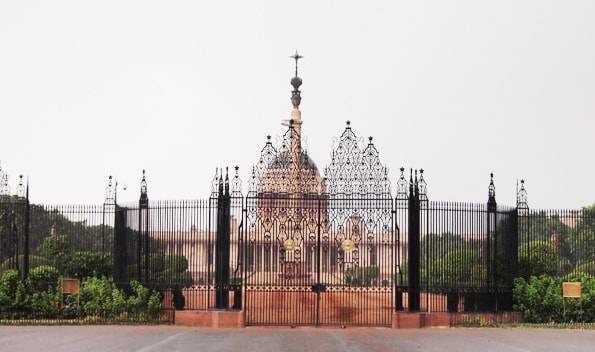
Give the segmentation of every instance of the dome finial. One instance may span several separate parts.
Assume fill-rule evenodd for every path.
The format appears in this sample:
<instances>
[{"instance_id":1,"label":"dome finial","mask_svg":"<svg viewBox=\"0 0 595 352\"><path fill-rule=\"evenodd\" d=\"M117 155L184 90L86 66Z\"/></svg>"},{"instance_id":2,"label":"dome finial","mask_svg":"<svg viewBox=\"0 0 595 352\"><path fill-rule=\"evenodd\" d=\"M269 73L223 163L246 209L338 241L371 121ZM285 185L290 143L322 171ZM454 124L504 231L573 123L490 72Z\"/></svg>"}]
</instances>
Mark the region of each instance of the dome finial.
<instances>
[{"instance_id":1,"label":"dome finial","mask_svg":"<svg viewBox=\"0 0 595 352\"><path fill-rule=\"evenodd\" d=\"M290 82L293 87L292 96L291 98L292 104L296 110L299 106L301 101L301 93L299 90L300 85L301 87L302 81L298 74L298 63L299 59L304 58L296 50L295 54L289 57L295 60L295 75Z\"/></svg>"}]
</instances>

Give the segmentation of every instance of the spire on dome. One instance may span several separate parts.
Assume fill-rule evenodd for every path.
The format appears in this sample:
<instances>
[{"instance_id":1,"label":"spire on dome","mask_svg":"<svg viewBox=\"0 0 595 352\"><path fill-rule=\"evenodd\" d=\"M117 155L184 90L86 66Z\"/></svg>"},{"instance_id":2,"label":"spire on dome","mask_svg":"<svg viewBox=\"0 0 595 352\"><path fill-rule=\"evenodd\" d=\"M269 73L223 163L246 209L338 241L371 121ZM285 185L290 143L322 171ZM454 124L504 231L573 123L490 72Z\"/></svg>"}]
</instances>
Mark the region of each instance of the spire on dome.
<instances>
[{"instance_id":1,"label":"spire on dome","mask_svg":"<svg viewBox=\"0 0 595 352\"><path fill-rule=\"evenodd\" d=\"M295 75L290 82L293 87L292 95L291 99L294 109L298 109L301 102L301 93L299 89L302 83L302 79L298 75L298 63L299 59L304 58L296 50L295 54L290 57L295 60Z\"/></svg>"}]
</instances>

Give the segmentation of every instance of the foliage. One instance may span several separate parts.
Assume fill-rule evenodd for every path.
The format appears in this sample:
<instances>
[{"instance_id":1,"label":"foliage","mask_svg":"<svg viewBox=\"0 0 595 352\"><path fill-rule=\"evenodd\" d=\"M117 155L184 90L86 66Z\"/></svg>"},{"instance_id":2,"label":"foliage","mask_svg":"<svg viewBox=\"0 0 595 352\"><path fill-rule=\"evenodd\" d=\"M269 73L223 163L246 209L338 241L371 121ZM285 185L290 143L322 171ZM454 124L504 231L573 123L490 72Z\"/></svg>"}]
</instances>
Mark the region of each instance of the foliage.
<instances>
[{"instance_id":1,"label":"foliage","mask_svg":"<svg viewBox=\"0 0 595 352\"><path fill-rule=\"evenodd\" d=\"M580 214L572 212L552 213L545 212L533 213L528 216L519 218L519 255L530 253L525 251L527 243L549 243L553 250L553 257L547 258L550 262L558 261L551 268L560 267L560 272L555 273L544 271L526 272L522 273L526 279L530 274L537 275L544 273L550 275L556 274L561 275L569 273L575 268L588 262L595 261L595 204L584 208Z\"/></svg>"},{"instance_id":2,"label":"foliage","mask_svg":"<svg viewBox=\"0 0 595 352\"><path fill-rule=\"evenodd\" d=\"M5 270L0 279L0 313L5 313L11 310L12 306L17 294L17 290L20 283L19 273L15 270Z\"/></svg>"},{"instance_id":3,"label":"foliage","mask_svg":"<svg viewBox=\"0 0 595 352\"><path fill-rule=\"evenodd\" d=\"M54 293L58 291L58 282L60 274L56 268L49 266L40 266L30 271L27 280L27 286L31 292L49 292Z\"/></svg>"},{"instance_id":4,"label":"foliage","mask_svg":"<svg viewBox=\"0 0 595 352\"><path fill-rule=\"evenodd\" d=\"M55 267L44 265L35 268L31 270L24 284L20 283L18 287L18 293L15 302L15 311L24 311L38 318L45 318L52 317L58 314L60 302L59 277L59 273Z\"/></svg>"},{"instance_id":5,"label":"foliage","mask_svg":"<svg viewBox=\"0 0 595 352\"><path fill-rule=\"evenodd\" d=\"M482 284L479 280L482 275L479 254L476 250L468 249L466 250L453 251L441 257L430 261L428 266L422 273L422 277L426 278L430 286L439 289L448 290L453 288L464 287L475 287Z\"/></svg>"},{"instance_id":6,"label":"foliage","mask_svg":"<svg viewBox=\"0 0 595 352\"><path fill-rule=\"evenodd\" d=\"M70 252L70 241L66 236L62 235L52 236L46 237L37 249L37 253L41 256L46 258L50 263L53 266L61 272L63 272L66 263Z\"/></svg>"},{"instance_id":7,"label":"foliage","mask_svg":"<svg viewBox=\"0 0 595 352\"><path fill-rule=\"evenodd\" d=\"M352 286L372 286L377 284L379 273L378 267L374 266L368 266L366 267L358 267L350 268L345 271L345 284Z\"/></svg>"},{"instance_id":8,"label":"foliage","mask_svg":"<svg viewBox=\"0 0 595 352\"><path fill-rule=\"evenodd\" d=\"M581 221L573 228L569 237L569 246L571 249L573 263L576 262L582 264L588 262L595 262L595 204L583 208Z\"/></svg>"},{"instance_id":9,"label":"foliage","mask_svg":"<svg viewBox=\"0 0 595 352\"><path fill-rule=\"evenodd\" d=\"M172 293L173 297L172 297L174 308L177 310L183 310L185 307L185 296L184 296L182 291L179 287L175 287L172 291Z\"/></svg>"},{"instance_id":10,"label":"foliage","mask_svg":"<svg viewBox=\"0 0 595 352\"><path fill-rule=\"evenodd\" d=\"M20 279L18 271L14 270L8 270L4 271L0 280L0 293L3 294L12 299L15 297L18 284Z\"/></svg>"},{"instance_id":11,"label":"foliage","mask_svg":"<svg viewBox=\"0 0 595 352\"><path fill-rule=\"evenodd\" d=\"M530 322L541 323L553 321L560 321L562 317L563 301L561 289L561 280L547 275L532 276L527 279L521 278L515 279L513 290L514 304L513 309L522 313L525 321Z\"/></svg>"},{"instance_id":12,"label":"foliage","mask_svg":"<svg viewBox=\"0 0 595 352\"><path fill-rule=\"evenodd\" d=\"M394 275L393 276L393 280L397 285L402 286L407 286L408 284L408 262L405 262L398 266L396 271Z\"/></svg>"},{"instance_id":13,"label":"foliage","mask_svg":"<svg viewBox=\"0 0 595 352\"><path fill-rule=\"evenodd\" d=\"M584 273L589 274L593 276L595 276L595 260L588 262L586 262L576 267L575 272L578 273Z\"/></svg>"},{"instance_id":14,"label":"foliage","mask_svg":"<svg viewBox=\"0 0 595 352\"><path fill-rule=\"evenodd\" d=\"M124 292L115 285L112 281L105 278L89 277L83 281L80 291L79 301L82 312L87 315L94 315L104 317L113 317L127 309L127 304Z\"/></svg>"},{"instance_id":15,"label":"foliage","mask_svg":"<svg viewBox=\"0 0 595 352\"><path fill-rule=\"evenodd\" d=\"M59 313L60 305L60 294L57 290L54 292L50 291L44 292L33 292L31 295L29 300L30 304L29 308L33 316L37 318L50 318L54 317Z\"/></svg>"},{"instance_id":16,"label":"foliage","mask_svg":"<svg viewBox=\"0 0 595 352\"><path fill-rule=\"evenodd\" d=\"M420 245L421 263L432 258L440 258L453 251L463 248L467 248L471 245L476 245L476 243L466 242L464 238L460 235L458 235L447 232L442 234L432 234L423 237L420 241Z\"/></svg>"},{"instance_id":17,"label":"foliage","mask_svg":"<svg viewBox=\"0 0 595 352\"><path fill-rule=\"evenodd\" d=\"M526 322L531 323L548 323L553 322L557 323L568 322L591 322L595 321L595 278L587 274L579 273L581 274L572 274L566 279L570 281L580 281L582 285L582 293L580 299L568 298L563 298L562 293L562 279L546 275L536 276L532 276L527 279L523 278L519 278L515 279L513 291L514 301L514 309L521 312Z\"/></svg>"},{"instance_id":18,"label":"foliage","mask_svg":"<svg viewBox=\"0 0 595 352\"><path fill-rule=\"evenodd\" d=\"M80 309L78 299L78 295L74 295L70 294L64 298L64 303L62 313L63 317L67 318L75 318L80 315Z\"/></svg>"},{"instance_id":19,"label":"foliage","mask_svg":"<svg viewBox=\"0 0 595 352\"><path fill-rule=\"evenodd\" d=\"M79 251L68 255L65 261L63 274L67 277L76 278L81 280L87 277L94 276L98 277L111 275L113 269L113 265L110 257L99 252L83 251Z\"/></svg>"},{"instance_id":20,"label":"foliage","mask_svg":"<svg viewBox=\"0 0 595 352\"><path fill-rule=\"evenodd\" d=\"M173 272L179 272L177 273L185 272L188 268L188 261L186 257L182 255L166 255L165 258L165 269L163 270L170 270Z\"/></svg>"},{"instance_id":21,"label":"foliage","mask_svg":"<svg viewBox=\"0 0 595 352\"><path fill-rule=\"evenodd\" d=\"M156 274L155 283L162 286L170 286L189 287L193 285L193 279L191 274L189 271L177 272L173 272L169 270L165 270L161 272Z\"/></svg>"},{"instance_id":22,"label":"foliage","mask_svg":"<svg viewBox=\"0 0 595 352\"><path fill-rule=\"evenodd\" d=\"M128 299L128 304L131 309L135 312L139 312L143 310L147 306L151 292L145 287L137 281L132 280L130 283L133 293Z\"/></svg>"},{"instance_id":23,"label":"foliage","mask_svg":"<svg viewBox=\"0 0 595 352\"><path fill-rule=\"evenodd\" d=\"M557 273L558 264L555 252L553 247L549 242L543 241L531 241L520 246L518 254L518 276L525 278L529 278L530 276L549 275L556 275Z\"/></svg>"},{"instance_id":24,"label":"foliage","mask_svg":"<svg viewBox=\"0 0 595 352\"><path fill-rule=\"evenodd\" d=\"M177 254L171 254L153 253L149 255L149 281L156 286L165 287L189 287L193 285L194 281L191 274L188 270L188 261L185 256ZM128 274L130 278L140 279L138 276L138 268L137 264L128 265ZM144 256L141 260L141 276L144 271Z\"/></svg>"},{"instance_id":25,"label":"foliage","mask_svg":"<svg viewBox=\"0 0 595 352\"><path fill-rule=\"evenodd\" d=\"M162 308L162 298L160 293L156 291L153 291L149 297L149 299L147 303L147 311L149 315L153 318L157 317Z\"/></svg>"},{"instance_id":26,"label":"foliage","mask_svg":"<svg viewBox=\"0 0 595 352\"><path fill-rule=\"evenodd\" d=\"M55 268L47 266L41 266L32 270L26 282L20 281L18 272L14 270L8 270L4 272L0 281L0 301L2 305L0 312L5 314L10 312L25 314L31 314L41 317L48 317L57 313L59 305L58 274Z\"/></svg>"},{"instance_id":27,"label":"foliage","mask_svg":"<svg viewBox=\"0 0 595 352\"><path fill-rule=\"evenodd\" d=\"M162 307L159 293L148 289L136 281L131 282L132 295L127 296L125 292L117 287L113 281L106 278L89 277L83 281L80 294L80 308L83 314L91 316L97 316L105 318L118 319L124 315L130 313L135 316L142 317L147 315L152 318L156 317Z\"/></svg>"},{"instance_id":28,"label":"foliage","mask_svg":"<svg viewBox=\"0 0 595 352\"><path fill-rule=\"evenodd\" d=\"M24 255L20 254L21 255L11 257L4 260L0 266L0 272L10 269L20 268L24 268ZM50 263L46 258L33 255L29 255L29 269L32 269L42 265L49 265Z\"/></svg>"}]
</instances>

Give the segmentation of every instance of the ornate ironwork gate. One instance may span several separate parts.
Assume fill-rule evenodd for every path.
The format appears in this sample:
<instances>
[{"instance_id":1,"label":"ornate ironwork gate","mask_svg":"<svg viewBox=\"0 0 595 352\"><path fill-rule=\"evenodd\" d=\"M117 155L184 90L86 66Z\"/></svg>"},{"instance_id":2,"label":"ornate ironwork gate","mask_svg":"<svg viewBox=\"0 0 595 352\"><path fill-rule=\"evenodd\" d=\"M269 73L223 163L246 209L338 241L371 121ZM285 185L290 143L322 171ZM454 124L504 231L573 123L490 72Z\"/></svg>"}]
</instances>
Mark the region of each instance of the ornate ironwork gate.
<instances>
[{"instance_id":1,"label":"ornate ironwork gate","mask_svg":"<svg viewBox=\"0 0 595 352\"><path fill-rule=\"evenodd\" d=\"M386 168L380 163L378 153L371 140L363 145L353 132L349 124L337 142L332 155L332 161L324 170L324 179L319 176L316 166L301 146L300 128L291 122L278 150L273 146L269 137L261 153L261 158L254 168L246 200L245 231L245 295L246 322L250 325L391 325L393 305L395 233L393 219L393 202Z\"/></svg>"},{"instance_id":2,"label":"ornate ironwork gate","mask_svg":"<svg viewBox=\"0 0 595 352\"><path fill-rule=\"evenodd\" d=\"M343 198L333 198L326 196L305 196L277 195L273 197L249 197L247 201L246 282L246 320L249 325L366 325L376 326L390 325L393 310L394 238L392 219L392 199Z\"/></svg>"}]
</instances>

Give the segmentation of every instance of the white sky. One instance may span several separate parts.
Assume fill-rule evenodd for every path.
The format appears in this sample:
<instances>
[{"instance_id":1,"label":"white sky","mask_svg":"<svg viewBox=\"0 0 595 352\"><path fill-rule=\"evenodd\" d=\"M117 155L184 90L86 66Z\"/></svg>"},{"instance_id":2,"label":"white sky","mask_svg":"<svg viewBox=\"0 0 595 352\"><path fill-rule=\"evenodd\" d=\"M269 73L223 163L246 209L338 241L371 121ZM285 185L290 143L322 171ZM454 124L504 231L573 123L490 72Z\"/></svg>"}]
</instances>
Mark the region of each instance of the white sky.
<instances>
[{"instance_id":1,"label":"white sky","mask_svg":"<svg viewBox=\"0 0 595 352\"><path fill-rule=\"evenodd\" d=\"M215 166L239 165L246 182L250 165L256 161L267 134L282 135L281 119L289 117L293 63L288 57L297 49L305 56L299 73L303 79L301 108L309 152L321 170L328 161L333 138L342 132L345 120L351 120L355 132L364 138L371 134L395 183L399 166L425 168L431 200L486 202L489 172L494 171L498 203L514 205L516 179L526 177L531 207L578 207L595 202L595 163L593 158L595 126L595 0L415 1L264 1L0 1L0 161L10 174L13 190L19 173L29 174L33 201L102 203L108 174L114 174L129 190L118 193L121 200L137 200L141 169L147 168L150 199L206 198Z\"/></svg>"}]
</instances>

